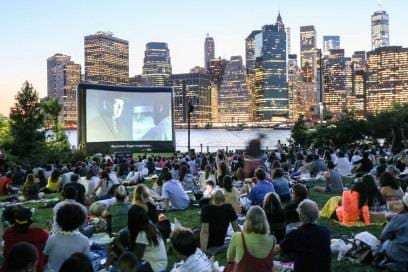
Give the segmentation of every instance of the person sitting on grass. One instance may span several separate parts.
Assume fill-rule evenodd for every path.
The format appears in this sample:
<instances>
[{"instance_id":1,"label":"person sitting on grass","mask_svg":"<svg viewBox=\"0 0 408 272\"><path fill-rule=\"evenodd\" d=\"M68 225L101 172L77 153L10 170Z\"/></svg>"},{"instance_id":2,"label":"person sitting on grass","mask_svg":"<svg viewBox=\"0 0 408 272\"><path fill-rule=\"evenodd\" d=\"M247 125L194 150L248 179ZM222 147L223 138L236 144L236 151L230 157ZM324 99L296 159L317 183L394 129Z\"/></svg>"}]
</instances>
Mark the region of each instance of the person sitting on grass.
<instances>
[{"instance_id":1,"label":"person sitting on grass","mask_svg":"<svg viewBox=\"0 0 408 272\"><path fill-rule=\"evenodd\" d=\"M390 263L394 263L394 266L401 269L402 267L408 268L408 193L406 193L403 198L403 208L399 214L395 215L387 225L386 225L381 234L382 245L380 246L379 253L385 255ZM400 271L407 271L405 270L397 270Z\"/></svg>"},{"instance_id":2,"label":"person sitting on grass","mask_svg":"<svg viewBox=\"0 0 408 272\"><path fill-rule=\"evenodd\" d=\"M286 230L286 222L285 213L282 206L278 193L268 193L265 197L263 208L267 217L267 220L269 224L270 234L276 237L278 244L284 238Z\"/></svg>"},{"instance_id":3,"label":"person sitting on grass","mask_svg":"<svg viewBox=\"0 0 408 272\"><path fill-rule=\"evenodd\" d=\"M122 185L116 188L114 195L115 195L116 203L111 206L105 211L103 215L107 220L107 232L111 235L117 233L128 225L128 211L130 207L129 203L126 202L127 194L126 188Z\"/></svg>"},{"instance_id":4,"label":"person sitting on grass","mask_svg":"<svg viewBox=\"0 0 408 272\"><path fill-rule=\"evenodd\" d=\"M191 230L183 228L177 228L171 235L171 241L172 247L176 252L176 254L182 258L181 262L175 264L171 272L193 272L212 271L212 264L205 254L197 247L197 241L194 235Z\"/></svg>"},{"instance_id":5,"label":"person sitting on grass","mask_svg":"<svg viewBox=\"0 0 408 272\"><path fill-rule=\"evenodd\" d=\"M254 205L262 205L266 194L271 192L275 192L274 185L266 180L266 173L263 169L259 168L255 171L256 180L257 178L257 183L252 189L249 195L249 199L251 200L251 204Z\"/></svg>"},{"instance_id":6,"label":"person sitting on grass","mask_svg":"<svg viewBox=\"0 0 408 272\"><path fill-rule=\"evenodd\" d=\"M323 192L341 194L343 191L342 177L341 177L340 173L336 170L335 165L332 161L328 161L327 164L328 171L325 172L324 177L326 185L325 187L321 187L317 186L313 189L318 192Z\"/></svg>"},{"instance_id":7,"label":"person sitting on grass","mask_svg":"<svg viewBox=\"0 0 408 272\"><path fill-rule=\"evenodd\" d=\"M265 213L261 207L257 206L252 206L247 213L243 231L234 233L228 248L227 255L227 260L230 265L235 266L235 270L230 271L273 271L273 256L274 248L276 244L276 240L274 236L270 234L269 225Z\"/></svg>"},{"instance_id":8,"label":"person sitting on grass","mask_svg":"<svg viewBox=\"0 0 408 272\"><path fill-rule=\"evenodd\" d=\"M23 186L23 194L25 201L38 199L39 187L38 181L37 183L33 174L28 174L25 182Z\"/></svg>"},{"instance_id":9,"label":"person sitting on grass","mask_svg":"<svg viewBox=\"0 0 408 272\"><path fill-rule=\"evenodd\" d=\"M229 224L231 224L234 231L241 231L237 222L237 216L233 208L230 204L225 204L225 196L221 190L217 190L214 194L211 201L209 205L203 207L201 213L201 223L200 244L202 251L206 252L212 255L216 255L210 253L217 253L222 251L226 249L225 244L225 240Z\"/></svg>"},{"instance_id":10,"label":"person sitting on grass","mask_svg":"<svg viewBox=\"0 0 408 272\"><path fill-rule=\"evenodd\" d=\"M48 258L46 267L46 271L58 271L63 263L73 254L78 252L88 255L90 251L90 246L88 238L79 232L79 228L85 220L85 216L80 206L76 204L65 204L57 212L56 221L61 229L49 237L45 246L44 253Z\"/></svg>"},{"instance_id":11,"label":"person sitting on grass","mask_svg":"<svg viewBox=\"0 0 408 272\"><path fill-rule=\"evenodd\" d=\"M291 197L290 196L289 182L288 181L284 176L284 170L281 168L275 168L272 174L272 183L276 192L279 196L281 201L285 203L286 202L290 201Z\"/></svg>"},{"instance_id":12,"label":"person sitting on grass","mask_svg":"<svg viewBox=\"0 0 408 272\"><path fill-rule=\"evenodd\" d=\"M88 256L82 253L75 253L72 255L66 260L65 261L62 265L59 271L60 272L73 272L71 271L80 272L94 272L94 270L91 262Z\"/></svg>"},{"instance_id":13,"label":"person sitting on grass","mask_svg":"<svg viewBox=\"0 0 408 272\"><path fill-rule=\"evenodd\" d=\"M162 198L164 199L163 208L169 211L171 203L171 209L176 210L184 210L188 208L190 204L190 200L187 194L184 190L180 182L180 181L173 179L170 173L168 171L163 177L165 181L162 188Z\"/></svg>"},{"instance_id":14,"label":"person sitting on grass","mask_svg":"<svg viewBox=\"0 0 408 272\"><path fill-rule=\"evenodd\" d=\"M300 220L299 215L297 211L298 206L303 200L308 198L308 191L306 186L300 183L296 183L292 188L292 200L288 203L285 205L284 209L287 226L288 231L294 227L296 227L300 224Z\"/></svg>"},{"instance_id":15,"label":"person sitting on grass","mask_svg":"<svg viewBox=\"0 0 408 272\"><path fill-rule=\"evenodd\" d=\"M289 232L281 242L280 247L281 255L289 256L293 257L294 263L294 272L327 272L331 271L331 260L330 237L330 232L328 228L324 226L317 225L316 222L319 217L319 209L315 201L305 199L299 204L298 209L299 217L302 223L300 227Z\"/></svg>"},{"instance_id":16,"label":"person sitting on grass","mask_svg":"<svg viewBox=\"0 0 408 272\"><path fill-rule=\"evenodd\" d=\"M32 221L32 213L29 208L19 207L15 213L15 221L14 225L6 230L3 236L4 243L4 247L3 252L4 260L2 270L3 272L10 271L10 267L8 267L8 262L12 250L15 245L21 242L26 242L34 246L38 257L37 268L38 271L43 271L45 263L45 257L42 253L46 242L48 238L48 233L42 229L38 228L31 227Z\"/></svg>"},{"instance_id":17,"label":"person sitting on grass","mask_svg":"<svg viewBox=\"0 0 408 272\"><path fill-rule=\"evenodd\" d=\"M344 191L342 195L342 200L341 206L337 207L336 211L336 215L339 221L344 224L351 224L361 220L367 225L371 223L370 218L368 203L368 189L366 183L359 181L352 186L351 190Z\"/></svg>"},{"instance_id":18,"label":"person sitting on grass","mask_svg":"<svg viewBox=\"0 0 408 272\"><path fill-rule=\"evenodd\" d=\"M7 260L8 264L7 272L35 272L37 266L38 258L38 254L35 247L31 244L26 242L21 242L16 244L15 244L11 250ZM37 270L37 271L41 272L43 270Z\"/></svg>"},{"instance_id":19,"label":"person sitting on grass","mask_svg":"<svg viewBox=\"0 0 408 272\"><path fill-rule=\"evenodd\" d=\"M46 194L59 192L61 188L62 180L60 176L60 171L57 169L56 169L52 171L51 175L48 179L48 181L46 186L44 190L44 194L45 192Z\"/></svg>"}]
</instances>

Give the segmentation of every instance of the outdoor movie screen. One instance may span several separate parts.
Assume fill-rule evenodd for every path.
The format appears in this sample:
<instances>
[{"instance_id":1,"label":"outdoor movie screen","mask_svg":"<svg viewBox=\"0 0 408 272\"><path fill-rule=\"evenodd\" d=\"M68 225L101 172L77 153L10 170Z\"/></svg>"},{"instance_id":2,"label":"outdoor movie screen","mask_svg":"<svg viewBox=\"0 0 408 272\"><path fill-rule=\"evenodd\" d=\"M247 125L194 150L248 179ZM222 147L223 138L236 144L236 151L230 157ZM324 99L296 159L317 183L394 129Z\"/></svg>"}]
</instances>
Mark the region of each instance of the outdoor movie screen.
<instances>
[{"instance_id":1,"label":"outdoor movie screen","mask_svg":"<svg viewBox=\"0 0 408 272\"><path fill-rule=\"evenodd\" d=\"M86 142L90 143L107 142L132 142L173 141L172 112L172 94L170 91L166 92L142 91L144 92L130 91L118 91L95 89L86 89Z\"/></svg>"}]
</instances>

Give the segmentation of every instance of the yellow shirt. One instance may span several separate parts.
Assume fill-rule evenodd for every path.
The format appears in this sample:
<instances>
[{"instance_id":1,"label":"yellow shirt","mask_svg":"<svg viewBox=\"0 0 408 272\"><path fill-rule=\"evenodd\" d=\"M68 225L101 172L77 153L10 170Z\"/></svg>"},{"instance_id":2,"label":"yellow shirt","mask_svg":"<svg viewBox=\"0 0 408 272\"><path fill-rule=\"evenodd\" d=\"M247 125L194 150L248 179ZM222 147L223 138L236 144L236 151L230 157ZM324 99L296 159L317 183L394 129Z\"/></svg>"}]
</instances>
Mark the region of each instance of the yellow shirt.
<instances>
[{"instance_id":1,"label":"yellow shirt","mask_svg":"<svg viewBox=\"0 0 408 272\"><path fill-rule=\"evenodd\" d=\"M269 255L269 254L274 247L276 243L276 238L272 235L266 234L246 233L244 232L245 241L249 252L251 255L257 258L264 258ZM228 248L227 255L227 261L233 261L238 263L242 258L244 254L244 249L241 234L241 232L236 232L232 237Z\"/></svg>"},{"instance_id":2,"label":"yellow shirt","mask_svg":"<svg viewBox=\"0 0 408 272\"><path fill-rule=\"evenodd\" d=\"M49 176L48 181L46 187L48 189L51 191L56 192L59 190L60 186L62 181L61 178L57 178L59 179L55 182L51 181L51 179Z\"/></svg>"}]
</instances>

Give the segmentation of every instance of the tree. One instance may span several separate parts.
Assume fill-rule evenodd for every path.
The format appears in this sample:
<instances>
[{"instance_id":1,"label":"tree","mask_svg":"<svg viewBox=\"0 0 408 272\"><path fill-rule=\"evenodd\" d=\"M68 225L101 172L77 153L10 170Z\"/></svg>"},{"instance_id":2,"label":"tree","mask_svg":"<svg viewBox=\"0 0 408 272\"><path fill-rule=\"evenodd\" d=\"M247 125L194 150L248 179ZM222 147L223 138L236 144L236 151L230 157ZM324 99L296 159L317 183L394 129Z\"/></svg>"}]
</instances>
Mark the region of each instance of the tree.
<instances>
[{"instance_id":1,"label":"tree","mask_svg":"<svg viewBox=\"0 0 408 272\"><path fill-rule=\"evenodd\" d=\"M13 141L11 145L11 154L14 155L22 161L25 162L32 160L36 152L41 150L44 146L44 134L41 130L44 118L40 108L40 104L38 92L34 88L27 80L23 85L21 89L17 94L15 98L16 102L10 111L10 131L13 138Z\"/></svg>"}]
</instances>

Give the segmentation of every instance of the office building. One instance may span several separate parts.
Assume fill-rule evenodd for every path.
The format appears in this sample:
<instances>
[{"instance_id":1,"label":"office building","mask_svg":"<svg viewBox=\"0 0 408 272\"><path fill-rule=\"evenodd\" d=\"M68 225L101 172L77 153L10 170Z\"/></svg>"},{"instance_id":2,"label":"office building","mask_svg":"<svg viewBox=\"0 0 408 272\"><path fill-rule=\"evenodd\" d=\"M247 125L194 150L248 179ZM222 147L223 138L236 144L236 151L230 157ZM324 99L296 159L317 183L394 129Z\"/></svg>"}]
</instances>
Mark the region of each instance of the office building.
<instances>
[{"instance_id":1,"label":"office building","mask_svg":"<svg viewBox=\"0 0 408 272\"><path fill-rule=\"evenodd\" d=\"M340 49L340 36L323 36L323 54L325 55L329 55L331 49Z\"/></svg>"},{"instance_id":2,"label":"office building","mask_svg":"<svg viewBox=\"0 0 408 272\"><path fill-rule=\"evenodd\" d=\"M288 116L288 97L287 74L287 51L286 41L287 41L285 29L280 13L277 18L276 24L263 26L261 32L255 36L256 48L255 82L256 110L255 117L257 122L263 122L275 123L287 121Z\"/></svg>"},{"instance_id":3,"label":"office building","mask_svg":"<svg viewBox=\"0 0 408 272\"><path fill-rule=\"evenodd\" d=\"M211 81L219 87L223 79L225 68L228 62L226 59L223 59L219 57L220 58L210 60L208 67L208 73L210 76Z\"/></svg>"},{"instance_id":4,"label":"office building","mask_svg":"<svg viewBox=\"0 0 408 272\"><path fill-rule=\"evenodd\" d=\"M222 82L218 91L218 112L219 122L225 123L227 125L238 125L249 121L250 114L249 107L249 94L247 86L245 69L243 65L243 61L241 56L232 56L230 60L226 66Z\"/></svg>"},{"instance_id":5,"label":"office building","mask_svg":"<svg viewBox=\"0 0 408 272\"><path fill-rule=\"evenodd\" d=\"M350 96L352 88L352 74L351 59L344 56L344 49L331 49L329 55L325 57L324 64L323 75L324 85L323 100L326 110L332 114L339 114L347 112L347 98Z\"/></svg>"},{"instance_id":6,"label":"office building","mask_svg":"<svg viewBox=\"0 0 408 272\"><path fill-rule=\"evenodd\" d=\"M256 60L255 53L256 47L255 36L261 32L260 30L253 30L245 40L246 60L246 65L247 73L254 73L255 69L255 58Z\"/></svg>"},{"instance_id":7,"label":"office building","mask_svg":"<svg viewBox=\"0 0 408 272\"><path fill-rule=\"evenodd\" d=\"M389 47L381 47L373 51L367 52L367 111L371 113L376 113L391 109L394 104L403 104L408 103L408 48L404 48L400 46L393 46Z\"/></svg>"},{"instance_id":8,"label":"office building","mask_svg":"<svg viewBox=\"0 0 408 272\"><path fill-rule=\"evenodd\" d=\"M381 47L385 47L390 45L389 36L389 15L385 12L387 11L377 11L372 15L371 20L371 38L372 50L374 50Z\"/></svg>"},{"instance_id":9,"label":"office building","mask_svg":"<svg viewBox=\"0 0 408 272\"><path fill-rule=\"evenodd\" d=\"M89 83L94 83L116 85L126 85L129 81L129 46L128 41L114 37L112 32L97 32L96 34L85 36L84 40L85 52L85 81Z\"/></svg>"},{"instance_id":10,"label":"office building","mask_svg":"<svg viewBox=\"0 0 408 272\"><path fill-rule=\"evenodd\" d=\"M207 35L204 43L204 65L207 69L210 61L211 60L215 58L215 43L213 37L210 37L208 33Z\"/></svg>"},{"instance_id":11,"label":"office building","mask_svg":"<svg viewBox=\"0 0 408 272\"><path fill-rule=\"evenodd\" d=\"M59 120L64 128L76 129L78 116L77 115L77 88L81 80L81 68L80 64L77 64L71 61L58 65L55 70L56 88L56 97L58 101L62 106L62 109L59 115Z\"/></svg>"},{"instance_id":12,"label":"office building","mask_svg":"<svg viewBox=\"0 0 408 272\"><path fill-rule=\"evenodd\" d=\"M47 95L49 98L54 97L56 97L56 69L58 65L66 63L70 61L71 57L70 56L59 53L57 53L47 59Z\"/></svg>"},{"instance_id":13,"label":"office building","mask_svg":"<svg viewBox=\"0 0 408 272\"><path fill-rule=\"evenodd\" d=\"M161 42L150 42L146 44L143 68L143 73L142 75L147 86L159 87L168 86L169 84L170 77L172 73L171 61L170 56L170 52L167 43Z\"/></svg>"},{"instance_id":14,"label":"office building","mask_svg":"<svg viewBox=\"0 0 408 272\"><path fill-rule=\"evenodd\" d=\"M174 105L175 123L177 127L186 127L188 120L188 104L190 103L193 105L194 109L190 116L190 120L193 127L204 127L211 122L211 85L210 76L205 73L185 73L183 74L173 74L170 79L171 85L174 89L175 101Z\"/></svg>"},{"instance_id":15,"label":"office building","mask_svg":"<svg viewBox=\"0 0 408 272\"><path fill-rule=\"evenodd\" d=\"M313 82L316 76L315 71L316 66L314 66L316 55L315 57L316 39L316 31L314 26L310 25L311 26L301 26L300 29L300 66L302 70L304 81L309 82Z\"/></svg>"}]
</instances>

